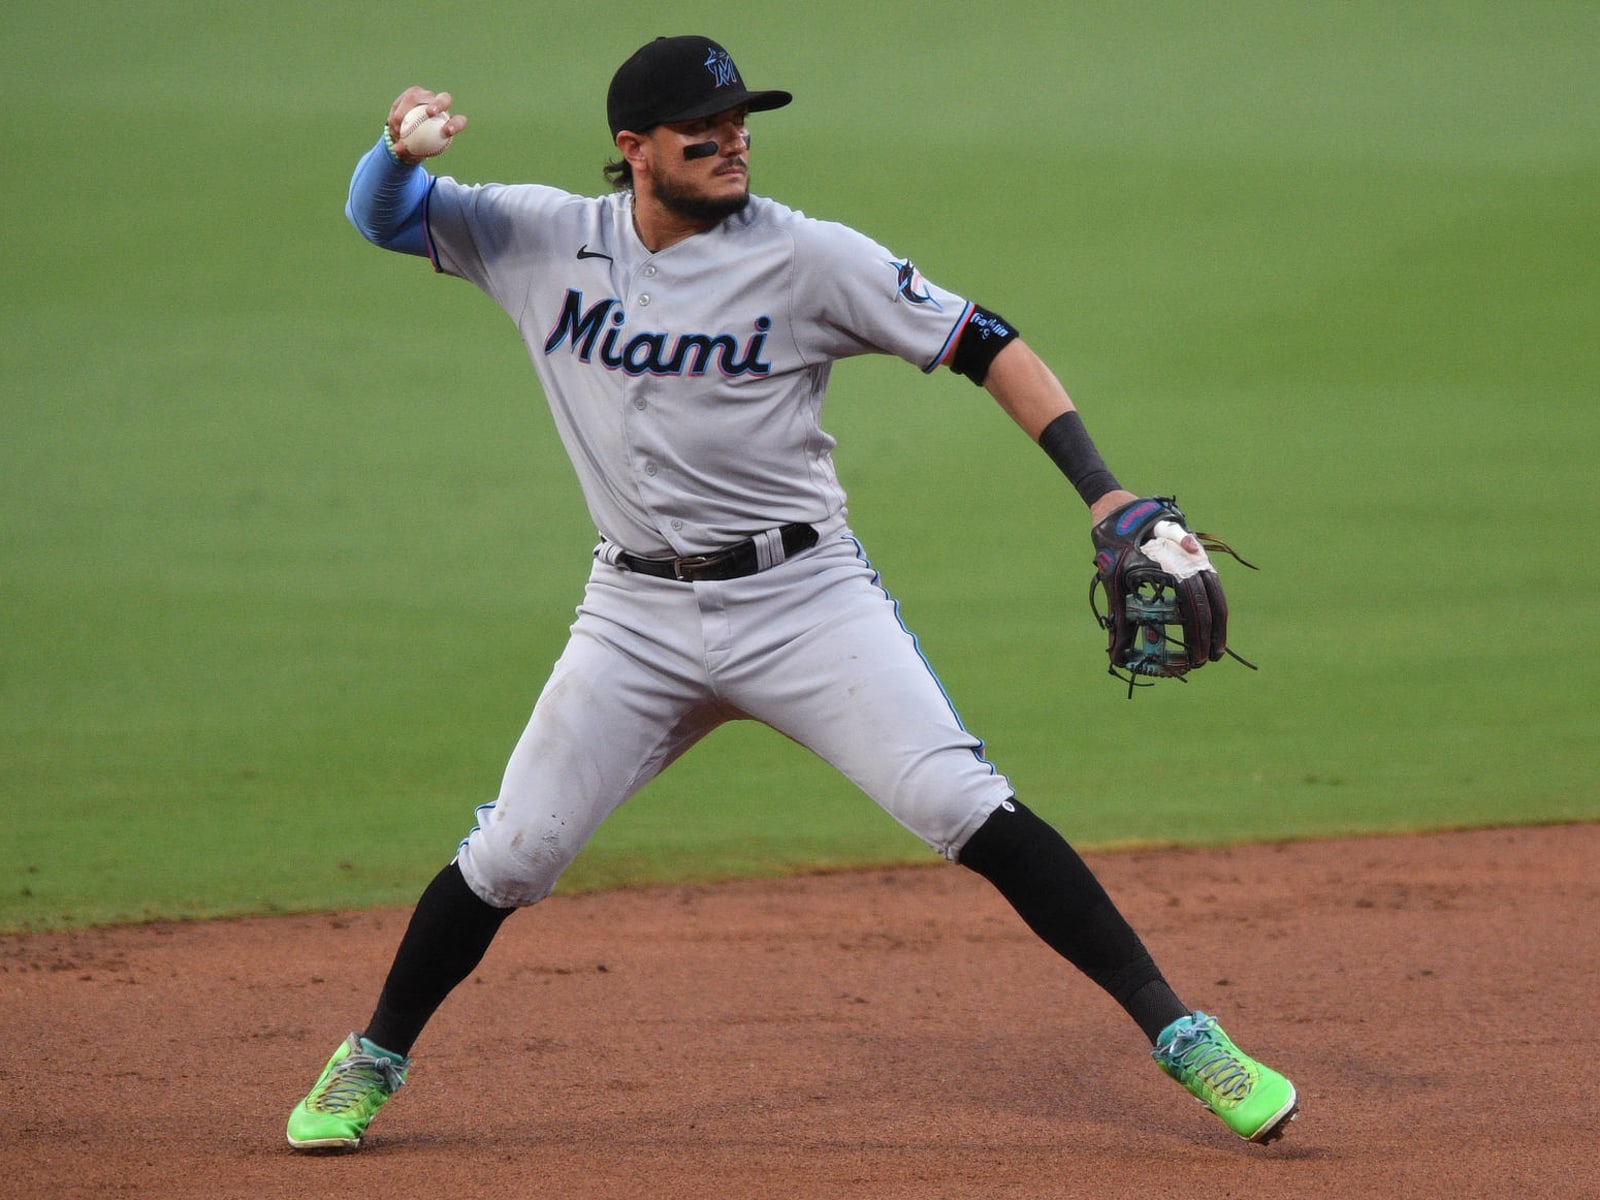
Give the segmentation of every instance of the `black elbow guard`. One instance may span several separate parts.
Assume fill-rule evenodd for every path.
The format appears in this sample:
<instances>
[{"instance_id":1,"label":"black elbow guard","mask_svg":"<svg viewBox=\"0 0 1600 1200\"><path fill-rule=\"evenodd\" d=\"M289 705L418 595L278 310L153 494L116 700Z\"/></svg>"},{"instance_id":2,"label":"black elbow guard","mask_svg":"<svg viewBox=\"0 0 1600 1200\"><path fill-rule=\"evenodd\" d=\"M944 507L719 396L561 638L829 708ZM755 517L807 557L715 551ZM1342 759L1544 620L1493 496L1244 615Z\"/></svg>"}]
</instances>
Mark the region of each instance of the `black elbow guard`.
<instances>
[{"instance_id":1,"label":"black elbow guard","mask_svg":"<svg viewBox=\"0 0 1600 1200\"><path fill-rule=\"evenodd\" d=\"M958 336L950 365L954 372L969 379L977 386L983 384L990 366L997 354L1010 342L1019 337L1016 328L996 313L974 304L971 314Z\"/></svg>"}]
</instances>

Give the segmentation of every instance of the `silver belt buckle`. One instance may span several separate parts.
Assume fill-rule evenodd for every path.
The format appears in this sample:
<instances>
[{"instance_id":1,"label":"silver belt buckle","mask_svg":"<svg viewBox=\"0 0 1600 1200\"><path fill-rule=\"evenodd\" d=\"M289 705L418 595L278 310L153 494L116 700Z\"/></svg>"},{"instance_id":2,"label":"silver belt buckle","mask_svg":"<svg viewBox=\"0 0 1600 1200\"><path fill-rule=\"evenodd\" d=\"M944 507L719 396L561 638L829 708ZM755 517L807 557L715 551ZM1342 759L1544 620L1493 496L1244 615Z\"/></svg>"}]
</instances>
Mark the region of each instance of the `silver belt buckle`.
<instances>
[{"instance_id":1,"label":"silver belt buckle","mask_svg":"<svg viewBox=\"0 0 1600 1200\"><path fill-rule=\"evenodd\" d=\"M700 555L675 558L673 562L674 577L679 581L692 582L696 580L693 572L711 563L713 556Z\"/></svg>"}]
</instances>

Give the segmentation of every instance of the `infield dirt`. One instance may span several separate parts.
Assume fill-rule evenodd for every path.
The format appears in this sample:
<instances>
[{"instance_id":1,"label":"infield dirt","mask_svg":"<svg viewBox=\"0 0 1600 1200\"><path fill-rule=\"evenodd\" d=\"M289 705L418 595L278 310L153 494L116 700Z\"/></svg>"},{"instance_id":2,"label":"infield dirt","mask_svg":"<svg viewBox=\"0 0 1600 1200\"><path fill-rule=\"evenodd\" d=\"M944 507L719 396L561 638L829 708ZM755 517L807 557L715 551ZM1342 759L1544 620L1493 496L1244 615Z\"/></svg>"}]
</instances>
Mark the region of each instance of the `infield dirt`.
<instances>
[{"instance_id":1,"label":"infield dirt","mask_svg":"<svg viewBox=\"0 0 1600 1200\"><path fill-rule=\"evenodd\" d=\"M461 1200L483 1197L1385 1197L1592 1197L1600 1193L1594 1051L1600 1020L1600 825L1582 825L1234 848L1088 855L1186 999L1219 1015L1239 1043L1295 1078L1303 1111L1283 1141L1263 1149L1236 1140L1152 1066L1138 1032L1104 996L1040 945L982 880L950 865L556 898L511 920L475 978L453 996L418 1045L412 1081L381 1114L358 1155L296 1156L283 1145L283 1120L345 1032L363 1022L407 914L396 910L0 937L0 1092L8 1133L0 1147L0 1196L17 1198L382 1196Z\"/></svg>"}]
</instances>

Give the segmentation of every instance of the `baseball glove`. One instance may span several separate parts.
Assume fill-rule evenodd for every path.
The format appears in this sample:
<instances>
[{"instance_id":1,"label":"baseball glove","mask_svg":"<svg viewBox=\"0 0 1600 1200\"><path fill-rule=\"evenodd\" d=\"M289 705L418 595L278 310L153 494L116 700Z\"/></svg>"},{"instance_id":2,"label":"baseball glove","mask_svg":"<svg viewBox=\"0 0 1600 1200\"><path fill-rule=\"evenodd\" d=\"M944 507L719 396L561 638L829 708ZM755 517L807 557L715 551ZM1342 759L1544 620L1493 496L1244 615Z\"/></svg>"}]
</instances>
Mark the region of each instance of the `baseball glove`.
<instances>
[{"instance_id":1,"label":"baseball glove","mask_svg":"<svg viewBox=\"0 0 1600 1200\"><path fill-rule=\"evenodd\" d=\"M1184 679L1189 672L1228 655L1254 670L1256 668L1227 647L1228 604L1207 550L1225 552L1252 569L1256 569L1218 538L1188 529L1185 516L1172 498L1153 497L1135 500L1111 513L1092 529L1096 572L1090 587L1091 610L1108 634L1109 673L1129 684L1129 697L1144 676ZM1095 594L1103 587L1108 610L1101 614Z\"/></svg>"}]
</instances>

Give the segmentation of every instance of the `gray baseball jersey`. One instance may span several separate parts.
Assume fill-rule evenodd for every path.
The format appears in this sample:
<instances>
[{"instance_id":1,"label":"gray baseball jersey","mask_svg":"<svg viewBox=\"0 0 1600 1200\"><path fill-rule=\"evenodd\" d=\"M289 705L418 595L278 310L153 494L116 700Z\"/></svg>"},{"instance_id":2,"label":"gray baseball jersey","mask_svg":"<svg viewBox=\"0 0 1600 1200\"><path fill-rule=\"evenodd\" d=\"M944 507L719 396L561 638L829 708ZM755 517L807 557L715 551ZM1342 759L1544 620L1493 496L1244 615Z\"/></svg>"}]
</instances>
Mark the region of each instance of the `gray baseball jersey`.
<instances>
[{"instance_id":1,"label":"gray baseball jersey","mask_svg":"<svg viewBox=\"0 0 1600 1200\"><path fill-rule=\"evenodd\" d=\"M757 719L819 754L933 848L950 858L1012 791L960 720L846 521L845 499L819 417L832 362L865 352L893 353L931 372L973 312L968 302L925 281L908 262L858 233L755 197L743 212L655 254L634 233L627 195L585 198L540 185L466 185L440 178L427 193L424 246L438 269L476 283L512 317L525 341L602 539L571 634L507 766L499 793L460 846L461 874L480 898L503 907L542 899L607 815L708 733L728 720ZM736 578L687 582L628 569L625 553L652 559L715 553L750 538L762 569ZM790 556L778 534L795 524L812 526L816 544Z\"/></svg>"},{"instance_id":2,"label":"gray baseball jersey","mask_svg":"<svg viewBox=\"0 0 1600 1200\"><path fill-rule=\"evenodd\" d=\"M820 526L842 511L845 497L832 464L833 441L819 422L832 361L868 352L893 353L931 372L970 313L970 304L923 279L908 262L846 226L816 220L757 196L743 213L653 255L635 234L626 195L589 198L538 185L463 186L447 178L437 181L426 208L431 254L438 269L476 283L513 318L529 351L598 530L628 550L646 556L710 553L763 529L798 521Z\"/></svg>"}]
</instances>

